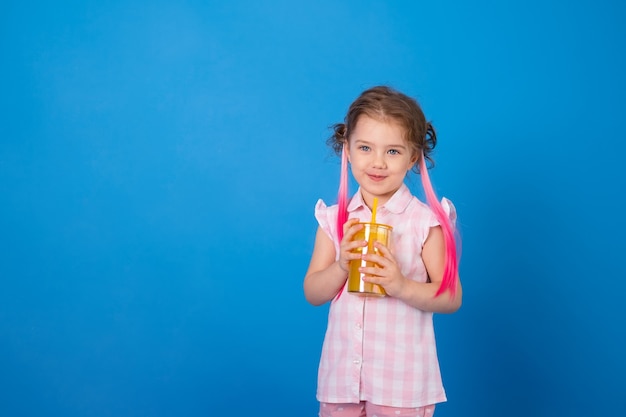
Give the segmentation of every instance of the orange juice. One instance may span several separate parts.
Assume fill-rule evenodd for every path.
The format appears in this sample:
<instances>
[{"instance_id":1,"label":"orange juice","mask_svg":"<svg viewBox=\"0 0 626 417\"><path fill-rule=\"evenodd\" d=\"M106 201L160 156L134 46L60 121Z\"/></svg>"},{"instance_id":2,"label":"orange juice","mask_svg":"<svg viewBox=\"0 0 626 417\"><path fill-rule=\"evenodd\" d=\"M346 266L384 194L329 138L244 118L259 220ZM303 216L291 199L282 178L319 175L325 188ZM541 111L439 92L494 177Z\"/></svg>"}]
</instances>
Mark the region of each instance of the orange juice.
<instances>
[{"instance_id":1,"label":"orange juice","mask_svg":"<svg viewBox=\"0 0 626 417\"><path fill-rule=\"evenodd\" d=\"M368 262L361 259L350 261L350 266L348 280L348 292L359 295L372 296L377 296L381 297L386 295L384 289L379 285L362 281L363 274L359 272L359 267L365 267L378 266L373 262ZM390 239L391 226L377 223L360 223L365 227L355 234L354 240L364 240L368 241L368 245L355 250L356 253L364 254L371 253L379 253L373 244L377 241L388 247Z\"/></svg>"}]
</instances>

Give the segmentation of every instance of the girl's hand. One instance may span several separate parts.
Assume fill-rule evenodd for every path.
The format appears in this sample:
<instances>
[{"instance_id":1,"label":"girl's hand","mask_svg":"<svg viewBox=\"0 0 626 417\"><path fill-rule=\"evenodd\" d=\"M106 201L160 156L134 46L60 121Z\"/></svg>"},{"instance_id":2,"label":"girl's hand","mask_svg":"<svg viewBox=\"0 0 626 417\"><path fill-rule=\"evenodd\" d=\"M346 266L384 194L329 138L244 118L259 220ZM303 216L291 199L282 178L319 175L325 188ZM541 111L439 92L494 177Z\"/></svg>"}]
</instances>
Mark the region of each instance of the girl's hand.
<instances>
[{"instance_id":1,"label":"girl's hand","mask_svg":"<svg viewBox=\"0 0 626 417\"><path fill-rule=\"evenodd\" d=\"M362 267L358 270L364 274L363 281L381 285L389 296L398 297L403 291L409 280L402 274L395 258L388 247L379 242L375 242L374 246L378 250L378 254L374 253L366 254L361 257L368 262L374 262L378 266L368 267Z\"/></svg>"},{"instance_id":2,"label":"girl's hand","mask_svg":"<svg viewBox=\"0 0 626 417\"><path fill-rule=\"evenodd\" d=\"M340 243L340 251L338 263L341 269L347 273L349 270L349 264L351 260L358 259L361 257L361 253L354 253L353 250L362 247L367 246L367 241L364 240L360 241L355 241L353 240L356 233L364 227L362 224L359 224L359 219L353 219L355 218L347 220L343 227L344 234L342 240Z\"/></svg>"}]
</instances>

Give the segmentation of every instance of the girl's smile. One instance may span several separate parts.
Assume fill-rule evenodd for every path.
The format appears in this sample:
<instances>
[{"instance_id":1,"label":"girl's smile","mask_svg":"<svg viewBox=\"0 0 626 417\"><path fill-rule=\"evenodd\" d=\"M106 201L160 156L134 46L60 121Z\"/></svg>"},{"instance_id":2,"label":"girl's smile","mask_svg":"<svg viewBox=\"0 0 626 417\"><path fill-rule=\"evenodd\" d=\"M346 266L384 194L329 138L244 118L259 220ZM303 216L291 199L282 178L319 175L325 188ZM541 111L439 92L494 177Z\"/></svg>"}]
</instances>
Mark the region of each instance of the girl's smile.
<instances>
[{"instance_id":1,"label":"girl's smile","mask_svg":"<svg viewBox=\"0 0 626 417\"><path fill-rule=\"evenodd\" d=\"M370 174L368 174L368 175L372 180L377 182L380 181L384 180L387 177L385 176Z\"/></svg>"}]
</instances>

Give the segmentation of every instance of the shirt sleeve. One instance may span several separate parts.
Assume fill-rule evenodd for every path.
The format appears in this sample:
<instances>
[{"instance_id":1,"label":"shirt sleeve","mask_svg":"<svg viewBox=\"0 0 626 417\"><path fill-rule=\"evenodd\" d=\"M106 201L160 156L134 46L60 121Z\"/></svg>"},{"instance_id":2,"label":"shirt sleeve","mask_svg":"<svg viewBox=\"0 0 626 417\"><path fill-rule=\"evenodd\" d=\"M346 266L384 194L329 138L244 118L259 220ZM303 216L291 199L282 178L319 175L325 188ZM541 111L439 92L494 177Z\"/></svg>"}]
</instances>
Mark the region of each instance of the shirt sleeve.
<instances>
[{"instance_id":1,"label":"shirt sleeve","mask_svg":"<svg viewBox=\"0 0 626 417\"><path fill-rule=\"evenodd\" d=\"M457 216L455 207L453 203L448 199L444 197L441 201L441 204L443 209L450 221L450 223L453 229L455 228ZM430 215L429 216L425 223L428 229L422 237L421 242L422 246L427 238L429 233L430 228L441 225L433 211L429 210Z\"/></svg>"},{"instance_id":2,"label":"shirt sleeve","mask_svg":"<svg viewBox=\"0 0 626 417\"><path fill-rule=\"evenodd\" d=\"M440 202L443 209L450 221L452 227L455 227L457 218L456 209L452 202L448 199L444 197ZM440 223L433 211L431 209L431 215L428 224L429 227L432 227L440 225Z\"/></svg>"},{"instance_id":3,"label":"shirt sleeve","mask_svg":"<svg viewBox=\"0 0 626 417\"><path fill-rule=\"evenodd\" d=\"M327 207L325 203L321 199L316 203L315 210L315 216L321 228L329 237L334 243L337 235L336 230L337 209L336 205L334 206Z\"/></svg>"},{"instance_id":4,"label":"shirt sleeve","mask_svg":"<svg viewBox=\"0 0 626 417\"><path fill-rule=\"evenodd\" d=\"M456 209L452 202L448 199L444 197L441 201L441 204L449 219L452 226L453 227L457 226L456 225L457 215Z\"/></svg>"}]
</instances>

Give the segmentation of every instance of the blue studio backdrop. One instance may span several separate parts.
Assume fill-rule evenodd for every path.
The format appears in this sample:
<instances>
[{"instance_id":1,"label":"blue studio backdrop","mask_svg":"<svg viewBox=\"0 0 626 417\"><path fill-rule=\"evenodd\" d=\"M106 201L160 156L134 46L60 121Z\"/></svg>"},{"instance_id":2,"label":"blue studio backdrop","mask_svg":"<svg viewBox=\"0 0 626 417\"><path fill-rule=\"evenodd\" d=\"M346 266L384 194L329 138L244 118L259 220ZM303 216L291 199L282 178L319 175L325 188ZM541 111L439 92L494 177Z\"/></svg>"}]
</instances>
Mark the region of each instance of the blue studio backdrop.
<instances>
[{"instance_id":1,"label":"blue studio backdrop","mask_svg":"<svg viewBox=\"0 0 626 417\"><path fill-rule=\"evenodd\" d=\"M317 228L312 209L318 198L334 204L340 164L325 144L330 124L341 121L350 102L366 87L387 83L417 98L439 133L432 176L438 193L456 202L463 241L462 274L465 304L456 314L435 316L439 353L449 401L437 407L436 416L484 415L493 416L626 415L626 328L624 248L626 184L623 164L626 104L625 7L618 1L306 1L31 1L3 1L0 12L0 416L314 416L317 368L328 308L307 305L301 288ZM421 194L419 177L407 179L414 193Z\"/></svg>"}]
</instances>

